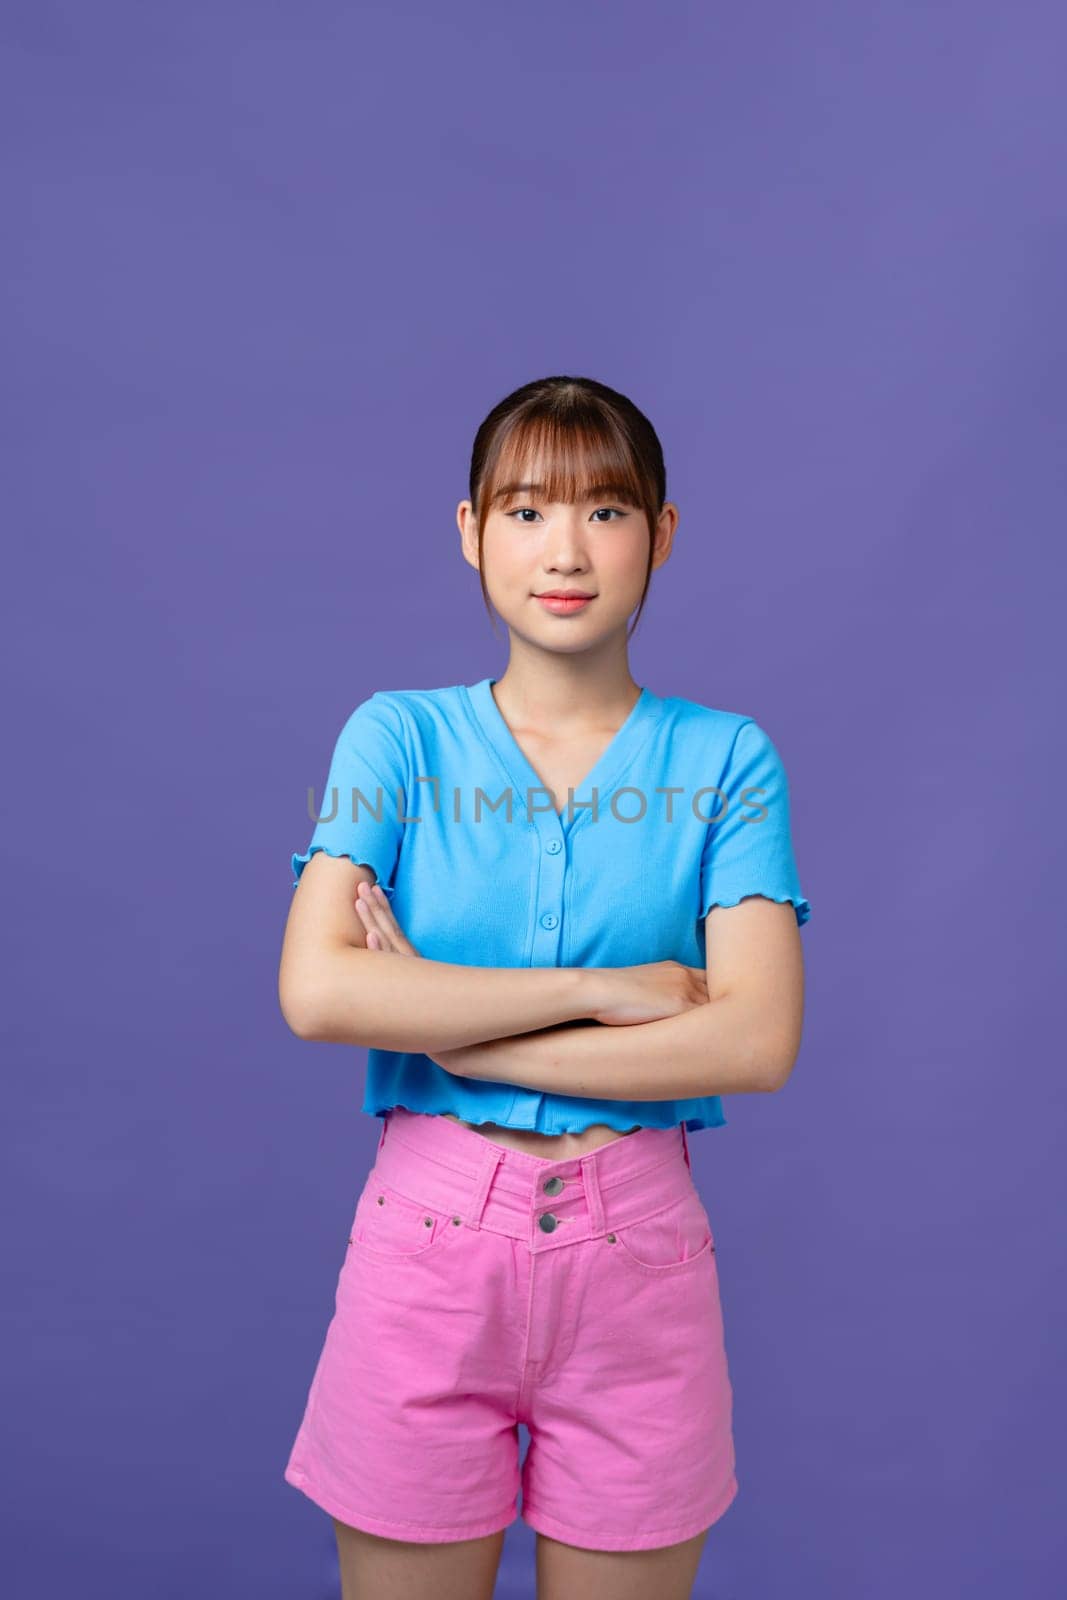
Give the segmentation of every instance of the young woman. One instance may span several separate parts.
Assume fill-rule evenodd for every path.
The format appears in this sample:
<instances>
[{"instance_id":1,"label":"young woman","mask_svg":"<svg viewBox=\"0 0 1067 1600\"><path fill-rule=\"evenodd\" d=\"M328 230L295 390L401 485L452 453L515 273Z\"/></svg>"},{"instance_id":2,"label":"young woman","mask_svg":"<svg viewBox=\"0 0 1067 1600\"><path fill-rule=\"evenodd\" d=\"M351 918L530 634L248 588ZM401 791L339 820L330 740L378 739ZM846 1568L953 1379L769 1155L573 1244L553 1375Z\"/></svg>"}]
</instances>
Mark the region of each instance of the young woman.
<instances>
[{"instance_id":1,"label":"young woman","mask_svg":"<svg viewBox=\"0 0 1067 1600\"><path fill-rule=\"evenodd\" d=\"M539 1600L591 1593L674 1600L689 1596L707 1532L738 1493L714 1235L689 1167L688 1132L723 1125L722 1094L774 1091L789 1077L801 1040L804 971L798 929L810 916L793 861L787 778L773 743L753 718L637 686L629 668L627 624L671 550L679 512L666 498L662 450L652 425L626 397L588 378L552 377L523 386L491 411L474 440L469 490L457 513L463 553L509 630L506 671L471 685L375 692L350 714L335 745L322 818L293 868L297 883L280 962L280 1006L299 1038L369 1047L364 1110L383 1121L374 1163L357 1200L331 1320L284 1477L333 1517L345 1598L398 1595L465 1600L491 1596L504 1537L523 1489L522 1517L536 1530ZM531 1436L520 1479L518 1422Z\"/></svg>"}]
</instances>

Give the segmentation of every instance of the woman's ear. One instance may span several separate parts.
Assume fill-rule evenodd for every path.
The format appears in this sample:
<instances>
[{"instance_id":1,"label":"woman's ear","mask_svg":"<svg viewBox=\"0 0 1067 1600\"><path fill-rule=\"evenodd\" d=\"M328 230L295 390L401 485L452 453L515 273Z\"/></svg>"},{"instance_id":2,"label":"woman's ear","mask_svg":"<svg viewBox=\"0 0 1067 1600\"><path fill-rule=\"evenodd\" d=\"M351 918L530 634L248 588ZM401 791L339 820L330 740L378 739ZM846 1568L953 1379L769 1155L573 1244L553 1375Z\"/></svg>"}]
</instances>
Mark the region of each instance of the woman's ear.
<instances>
[{"instance_id":1,"label":"woman's ear","mask_svg":"<svg viewBox=\"0 0 1067 1600\"><path fill-rule=\"evenodd\" d=\"M471 501L466 499L460 502L457 508L457 523L460 533L462 553L466 561L477 571L479 565L478 556L478 530Z\"/></svg>"},{"instance_id":2,"label":"woman's ear","mask_svg":"<svg viewBox=\"0 0 1067 1600\"><path fill-rule=\"evenodd\" d=\"M652 569L656 570L666 562L672 550L674 536L679 517L677 506L671 502L666 502L658 517L654 539Z\"/></svg>"}]
</instances>

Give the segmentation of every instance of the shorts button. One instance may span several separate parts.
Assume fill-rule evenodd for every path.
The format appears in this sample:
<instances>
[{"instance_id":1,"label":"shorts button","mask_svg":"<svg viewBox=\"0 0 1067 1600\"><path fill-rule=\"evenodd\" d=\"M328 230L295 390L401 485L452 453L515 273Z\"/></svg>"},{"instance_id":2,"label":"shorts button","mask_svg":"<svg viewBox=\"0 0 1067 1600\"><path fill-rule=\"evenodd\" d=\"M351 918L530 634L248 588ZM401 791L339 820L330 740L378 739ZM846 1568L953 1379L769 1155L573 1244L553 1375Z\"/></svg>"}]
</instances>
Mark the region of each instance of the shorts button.
<instances>
[{"instance_id":1,"label":"shorts button","mask_svg":"<svg viewBox=\"0 0 1067 1600\"><path fill-rule=\"evenodd\" d=\"M558 1176L553 1176L544 1182L543 1187L544 1192L550 1195L556 1195L560 1193L564 1186L564 1180Z\"/></svg>"},{"instance_id":2,"label":"shorts button","mask_svg":"<svg viewBox=\"0 0 1067 1600\"><path fill-rule=\"evenodd\" d=\"M557 1219L552 1213L543 1213L539 1219L539 1228L547 1233L554 1231L557 1225Z\"/></svg>"}]
</instances>

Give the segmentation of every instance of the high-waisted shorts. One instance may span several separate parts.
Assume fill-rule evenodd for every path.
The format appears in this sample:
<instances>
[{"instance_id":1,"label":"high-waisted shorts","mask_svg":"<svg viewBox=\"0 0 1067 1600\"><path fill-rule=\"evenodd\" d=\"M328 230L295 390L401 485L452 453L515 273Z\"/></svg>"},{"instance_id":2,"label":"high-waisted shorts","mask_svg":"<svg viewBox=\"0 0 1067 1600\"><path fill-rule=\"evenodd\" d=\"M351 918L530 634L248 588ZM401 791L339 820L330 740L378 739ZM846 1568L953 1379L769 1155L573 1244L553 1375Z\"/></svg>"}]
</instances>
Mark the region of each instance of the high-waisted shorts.
<instances>
[{"instance_id":1,"label":"high-waisted shorts","mask_svg":"<svg viewBox=\"0 0 1067 1600\"><path fill-rule=\"evenodd\" d=\"M411 1542L453 1542L496 1533L516 1519L519 1489L525 1523L554 1539L593 1550L641 1550L692 1538L720 1517L738 1493L714 1233L692 1177L685 1127L642 1128L578 1158L551 1161L513 1150L449 1119L396 1107L385 1118L375 1159L356 1204L326 1335L284 1478L334 1518L369 1533ZM519 1422L528 1428L529 1442L520 1477Z\"/></svg>"}]
</instances>

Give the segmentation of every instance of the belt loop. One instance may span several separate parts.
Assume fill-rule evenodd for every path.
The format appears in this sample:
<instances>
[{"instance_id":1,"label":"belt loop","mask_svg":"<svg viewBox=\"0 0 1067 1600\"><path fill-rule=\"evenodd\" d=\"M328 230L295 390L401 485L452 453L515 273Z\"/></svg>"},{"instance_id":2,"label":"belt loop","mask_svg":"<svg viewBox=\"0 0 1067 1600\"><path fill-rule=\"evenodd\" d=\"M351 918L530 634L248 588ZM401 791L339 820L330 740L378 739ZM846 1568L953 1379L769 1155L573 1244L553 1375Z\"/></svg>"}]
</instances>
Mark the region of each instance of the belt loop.
<instances>
[{"instance_id":1,"label":"belt loop","mask_svg":"<svg viewBox=\"0 0 1067 1600\"><path fill-rule=\"evenodd\" d=\"M590 1214L593 1237L601 1235L605 1225L605 1216L596 1163L596 1149L579 1159L582 1172L586 1198Z\"/></svg>"},{"instance_id":2,"label":"belt loop","mask_svg":"<svg viewBox=\"0 0 1067 1600\"><path fill-rule=\"evenodd\" d=\"M460 1210L467 1225L475 1229L480 1229L489 1189L498 1167L505 1157L505 1149L488 1144L482 1156L481 1167L469 1200Z\"/></svg>"},{"instance_id":3,"label":"belt loop","mask_svg":"<svg viewBox=\"0 0 1067 1600\"><path fill-rule=\"evenodd\" d=\"M692 1173L692 1167L687 1133L684 1120L680 1125L683 1149L685 1160Z\"/></svg>"}]
</instances>

